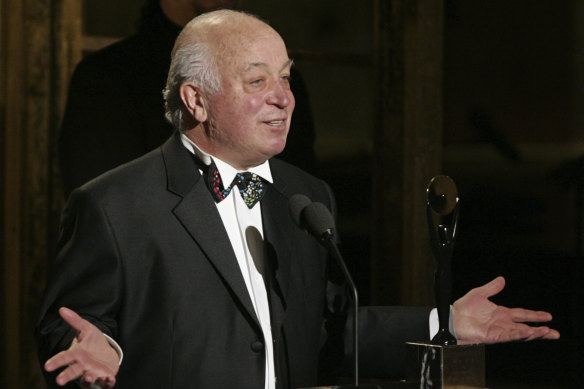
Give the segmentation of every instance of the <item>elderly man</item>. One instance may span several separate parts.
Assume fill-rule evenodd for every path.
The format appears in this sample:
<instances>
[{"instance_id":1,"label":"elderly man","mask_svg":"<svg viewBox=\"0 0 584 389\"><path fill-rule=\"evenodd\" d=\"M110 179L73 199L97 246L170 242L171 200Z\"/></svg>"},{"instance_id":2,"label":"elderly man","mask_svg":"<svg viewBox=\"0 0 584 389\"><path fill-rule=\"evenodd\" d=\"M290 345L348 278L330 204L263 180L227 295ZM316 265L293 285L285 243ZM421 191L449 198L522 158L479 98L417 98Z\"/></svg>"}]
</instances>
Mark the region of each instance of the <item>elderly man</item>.
<instances>
[{"instance_id":1,"label":"elderly man","mask_svg":"<svg viewBox=\"0 0 584 389\"><path fill-rule=\"evenodd\" d=\"M48 286L38 328L41 359L47 372L60 371L54 379L60 386L76 380L123 388L296 388L316 385L325 367L342 367L344 320L342 288L335 287L325 248L295 225L286 211L289 197L300 193L335 210L334 199L327 184L274 157L284 149L295 102L289 86L290 61L283 40L271 27L251 16L233 11L218 11L199 16L187 25L176 41L165 94L168 117L179 131L157 150L101 176L73 192L64 214L61 240L55 273ZM545 326L531 327L520 322L541 322L551 320L549 313L499 307L487 299L501 290L505 282L500 278L472 291L453 305L454 327L459 340L488 342L559 338L559 333ZM361 328L366 336L362 343L363 353L373 353L380 363L367 373L377 375L400 375L404 341L429 339L429 308L363 308Z\"/></svg>"}]
</instances>

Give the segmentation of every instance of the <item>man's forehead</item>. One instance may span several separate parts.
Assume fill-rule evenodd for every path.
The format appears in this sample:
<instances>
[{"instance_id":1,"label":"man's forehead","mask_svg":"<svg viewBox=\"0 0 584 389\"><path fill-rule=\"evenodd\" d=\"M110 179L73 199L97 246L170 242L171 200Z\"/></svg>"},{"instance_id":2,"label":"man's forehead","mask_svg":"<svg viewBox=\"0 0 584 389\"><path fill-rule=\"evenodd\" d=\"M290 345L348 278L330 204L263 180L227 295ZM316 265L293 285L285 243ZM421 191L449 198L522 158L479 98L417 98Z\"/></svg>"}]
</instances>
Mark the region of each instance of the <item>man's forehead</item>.
<instances>
[{"instance_id":1,"label":"man's forehead","mask_svg":"<svg viewBox=\"0 0 584 389\"><path fill-rule=\"evenodd\" d=\"M274 72L279 72L285 70L291 66L292 60L288 57L288 53L282 39L276 34L268 34L270 35L244 37L240 36L231 40L224 41L216 47L215 54L219 62L238 73L244 73L256 70L264 70Z\"/></svg>"},{"instance_id":2,"label":"man's forehead","mask_svg":"<svg viewBox=\"0 0 584 389\"><path fill-rule=\"evenodd\" d=\"M271 66L271 65L265 62L258 61L256 62L251 62L244 66L243 71L246 72L251 71L255 69L261 69L268 70ZM289 69L292 65L293 64L293 60L288 58L283 62L282 62L278 70L280 70L280 71Z\"/></svg>"}]
</instances>

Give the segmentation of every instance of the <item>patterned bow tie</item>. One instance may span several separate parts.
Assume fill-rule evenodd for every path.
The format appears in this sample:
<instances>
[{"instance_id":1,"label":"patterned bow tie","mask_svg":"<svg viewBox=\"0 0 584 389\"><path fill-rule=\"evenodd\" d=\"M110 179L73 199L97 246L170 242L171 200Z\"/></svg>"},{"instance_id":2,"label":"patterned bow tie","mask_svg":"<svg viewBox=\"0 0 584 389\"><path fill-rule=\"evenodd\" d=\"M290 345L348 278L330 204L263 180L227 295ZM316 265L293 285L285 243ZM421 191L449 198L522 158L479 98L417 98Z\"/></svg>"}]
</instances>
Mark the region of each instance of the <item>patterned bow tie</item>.
<instances>
[{"instance_id":1,"label":"patterned bow tie","mask_svg":"<svg viewBox=\"0 0 584 389\"><path fill-rule=\"evenodd\" d=\"M229 187L225 188L217 168L213 162L208 168L207 177L207 183L212 195L216 202L220 202L228 196L234 186L238 187L243 200L250 210L262 198L264 185L262 179L257 174L249 172L238 173Z\"/></svg>"}]
</instances>

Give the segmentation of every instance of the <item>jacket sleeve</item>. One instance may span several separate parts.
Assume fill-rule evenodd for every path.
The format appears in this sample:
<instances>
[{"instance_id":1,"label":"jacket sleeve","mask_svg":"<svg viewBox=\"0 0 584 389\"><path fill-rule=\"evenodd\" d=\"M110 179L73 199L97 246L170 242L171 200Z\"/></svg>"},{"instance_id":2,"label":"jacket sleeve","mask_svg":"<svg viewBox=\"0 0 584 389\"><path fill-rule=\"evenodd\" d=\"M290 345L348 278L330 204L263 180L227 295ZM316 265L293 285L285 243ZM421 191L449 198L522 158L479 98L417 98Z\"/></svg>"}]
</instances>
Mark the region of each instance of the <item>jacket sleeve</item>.
<instances>
[{"instance_id":1,"label":"jacket sleeve","mask_svg":"<svg viewBox=\"0 0 584 389\"><path fill-rule=\"evenodd\" d=\"M83 191L74 192L63 213L57 257L53 269L53 273L48 282L41 308L36 330L41 364L58 352L68 348L74 336L74 331L59 317L58 310L62 306L70 308L95 325L104 333L116 340L116 313L121 303L123 285L122 282L120 258L114 234L105 211Z\"/></svg>"},{"instance_id":2,"label":"jacket sleeve","mask_svg":"<svg viewBox=\"0 0 584 389\"><path fill-rule=\"evenodd\" d=\"M363 378L404 378L406 373L406 342L421 342L429 340L429 322L431 307L384 306L368 306L359 308L359 375ZM326 341L322 351L320 360L321 382L331 382L331 378L338 377L352 377L354 364L353 343L353 315L352 300L347 299L343 286L332 284L327 288L328 297L325 317Z\"/></svg>"}]
</instances>

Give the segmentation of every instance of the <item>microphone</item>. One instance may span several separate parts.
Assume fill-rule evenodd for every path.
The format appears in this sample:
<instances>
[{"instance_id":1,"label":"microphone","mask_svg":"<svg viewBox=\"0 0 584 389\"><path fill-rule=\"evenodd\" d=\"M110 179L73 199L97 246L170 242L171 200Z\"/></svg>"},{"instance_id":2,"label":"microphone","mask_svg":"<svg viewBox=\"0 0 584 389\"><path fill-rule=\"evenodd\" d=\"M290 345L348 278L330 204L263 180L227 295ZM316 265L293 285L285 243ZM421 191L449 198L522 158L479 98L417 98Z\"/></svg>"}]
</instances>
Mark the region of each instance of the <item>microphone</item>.
<instances>
[{"instance_id":1,"label":"microphone","mask_svg":"<svg viewBox=\"0 0 584 389\"><path fill-rule=\"evenodd\" d=\"M334 241L334 232L335 224L333 216L325 205L319 202L313 202L306 196L301 194L297 194L290 197L289 202L289 210L292 218L298 227L305 230L323 244L336 259L353 296L354 307L353 324L354 380L354 386L335 386L335 388L341 388L345 389L354 388L366 388L364 387L378 388L378 386L359 386L358 349L358 311L359 305L357 289L350 274L343 258L337 246Z\"/></svg>"},{"instance_id":2,"label":"microphone","mask_svg":"<svg viewBox=\"0 0 584 389\"><path fill-rule=\"evenodd\" d=\"M317 238L320 242L326 244L327 240L333 240L334 219L324 204L317 202L311 202L305 195L294 195L290 201L290 210L297 225L304 229L310 234Z\"/></svg>"},{"instance_id":3,"label":"microphone","mask_svg":"<svg viewBox=\"0 0 584 389\"><path fill-rule=\"evenodd\" d=\"M306 196L301 194L296 194L291 196L288 203L289 207L289 211L294 223L302 229L306 229L301 219L301 215L303 211L312 201Z\"/></svg>"}]
</instances>

